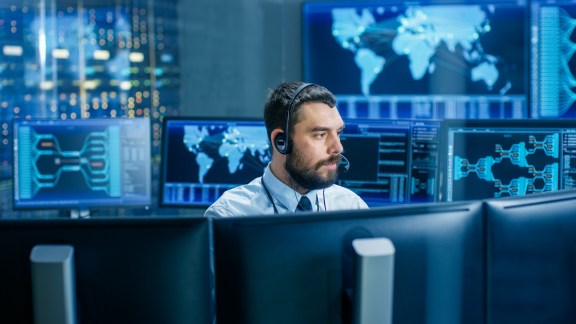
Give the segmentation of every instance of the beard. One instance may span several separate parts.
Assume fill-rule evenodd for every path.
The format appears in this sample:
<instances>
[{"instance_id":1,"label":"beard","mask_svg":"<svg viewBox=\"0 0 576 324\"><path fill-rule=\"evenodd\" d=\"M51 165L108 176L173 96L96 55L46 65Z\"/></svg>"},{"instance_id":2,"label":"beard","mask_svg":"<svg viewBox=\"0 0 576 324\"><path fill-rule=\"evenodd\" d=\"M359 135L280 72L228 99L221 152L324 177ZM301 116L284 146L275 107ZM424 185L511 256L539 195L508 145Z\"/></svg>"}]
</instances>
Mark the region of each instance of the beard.
<instances>
[{"instance_id":1,"label":"beard","mask_svg":"<svg viewBox=\"0 0 576 324\"><path fill-rule=\"evenodd\" d=\"M287 155L286 160L285 169L293 180L301 187L308 190L314 190L327 188L335 183L338 177L338 169L334 170L329 170L328 174L324 176L318 171L323 165L334 163L338 164L341 159L339 155L334 156L325 160L318 162L311 167L307 167L307 162L303 154L296 150L293 150L293 152Z\"/></svg>"}]
</instances>

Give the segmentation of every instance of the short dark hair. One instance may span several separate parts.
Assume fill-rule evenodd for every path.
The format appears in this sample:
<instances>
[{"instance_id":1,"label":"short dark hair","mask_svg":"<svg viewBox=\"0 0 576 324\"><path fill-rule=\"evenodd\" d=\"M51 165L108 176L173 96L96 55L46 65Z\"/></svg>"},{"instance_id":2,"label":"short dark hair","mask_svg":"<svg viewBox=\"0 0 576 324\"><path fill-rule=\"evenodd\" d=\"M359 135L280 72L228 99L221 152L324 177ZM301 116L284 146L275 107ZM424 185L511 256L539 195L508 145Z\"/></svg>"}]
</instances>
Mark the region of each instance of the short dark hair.
<instances>
[{"instance_id":1,"label":"short dark hair","mask_svg":"<svg viewBox=\"0 0 576 324\"><path fill-rule=\"evenodd\" d=\"M264 120L267 131L268 139L270 141L271 132L277 128L284 129L286 125L286 121L289 105L295 92L304 82L287 82L279 85L268 93L267 99L264 108ZM299 109L302 104L311 102L318 103L324 103L331 107L336 107L336 98L329 90L322 86L314 84L303 89L294 101L290 115L289 128L293 130L293 126L299 121ZM290 136L290 134L285 135Z\"/></svg>"}]
</instances>

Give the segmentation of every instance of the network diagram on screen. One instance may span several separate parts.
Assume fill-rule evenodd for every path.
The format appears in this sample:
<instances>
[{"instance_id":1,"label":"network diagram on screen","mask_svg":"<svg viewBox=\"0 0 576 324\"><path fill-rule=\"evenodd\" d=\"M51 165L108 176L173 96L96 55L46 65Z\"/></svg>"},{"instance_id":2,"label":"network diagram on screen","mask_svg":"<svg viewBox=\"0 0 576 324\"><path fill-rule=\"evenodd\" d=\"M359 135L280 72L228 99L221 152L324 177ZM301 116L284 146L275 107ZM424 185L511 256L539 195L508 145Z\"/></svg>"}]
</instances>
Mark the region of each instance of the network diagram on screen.
<instances>
[{"instance_id":1,"label":"network diagram on screen","mask_svg":"<svg viewBox=\"0 0 576 324\"><path fill-rule=\"evenodd\" d=\"M576 172L574 168L576 161L576 130L572 129L492 127L483 129L455 127L448 131L447 178L446 200L463 200L510 196L520 196L533 193L554 191L576 187Z\"/></svg>"},{"instance_id":2,"label":"network diagram on screen","mask_svg":"<svg viewBox=\"0 0 576 324\"><path fill-rule=\"evenodd\" d=\"M150 204L150 156L149 121L145 119L133 120L93 119L76 121L70 120L37 120L33 121L15 120L14 125L14 174L14 207L68 207L131 204Z\"/></svg>"}]
</instances>

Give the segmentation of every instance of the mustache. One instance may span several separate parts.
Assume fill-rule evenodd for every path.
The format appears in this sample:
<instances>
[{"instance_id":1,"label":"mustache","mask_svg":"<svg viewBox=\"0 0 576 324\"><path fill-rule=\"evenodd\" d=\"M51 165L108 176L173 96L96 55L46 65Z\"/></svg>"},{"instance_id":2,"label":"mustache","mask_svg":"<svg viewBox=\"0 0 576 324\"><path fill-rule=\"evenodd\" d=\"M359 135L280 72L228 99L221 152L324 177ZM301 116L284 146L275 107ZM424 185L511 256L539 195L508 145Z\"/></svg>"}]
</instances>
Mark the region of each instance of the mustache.
<instances>
[{"instance_id":1,"label":"mustache","mask_svg":"<svg viewBox=\"0 0 576 324\"><path fill-rule=\"evenodd\" d=\"M342 159L340 155L333 155L333 156L327 159L321 161L316 164L316 169L320 169L323 165L332 164L338 164L340 163Z\"/></svg>"}]
</instances>

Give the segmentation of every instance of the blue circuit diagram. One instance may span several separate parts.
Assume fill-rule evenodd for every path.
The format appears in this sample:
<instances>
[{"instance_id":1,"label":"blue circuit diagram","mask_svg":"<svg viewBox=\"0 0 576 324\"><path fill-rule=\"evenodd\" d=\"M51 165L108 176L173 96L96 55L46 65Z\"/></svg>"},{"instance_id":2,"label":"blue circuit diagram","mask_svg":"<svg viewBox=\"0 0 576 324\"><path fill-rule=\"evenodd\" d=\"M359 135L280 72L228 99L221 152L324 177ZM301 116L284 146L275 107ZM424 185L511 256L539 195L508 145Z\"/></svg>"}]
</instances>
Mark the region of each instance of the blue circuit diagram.
<instances>
[{"instance_id":1,"label":"blue circuit diagram","mask_svg":"<svg viewBox=\"0 0 576 324\"><path fill-rule=\"evenodd\" d=\"M453 162L453 172L454 181L459 181L467 177L471 174L476 174L478 178L488 182L492 182L495 188L494 197L524 195L529 193L553 191L559 188L559 162L552 162L539 167L529 161L529 157L539 152L543 152L547 156L557 161L559 159L561 143L559 134L551 134L545 136L543 140L539 141L534 135L528 135L528 141L524 141L513 144L505 149L502 144L495 144L494 149L494 156L491 155L479 158L473 163L467 158L455 155ZM512 178L508 183L495 176L494 169L505 160L507 160L513 165L526 171L524 176Z\"/></svg>"},{"instance_id":2,"label":"blue circuit diagram","mask_svg":"<svg viewBox=\"0 0 576 324\"><path fill-rule=\"evenodd\" d=\"M122 193L121 174L121 141L120 126L108 126L104 130L87 132L81 141L80 147L76 149L63 149L61 142L66 140L54 134L46 133L39 134L31 127L23 126L18 129L18 174L19 180L17 189L20 199L29 199L35 196L41 189L67 186L61 180L66 174L73 173L85 182L85 187L87 191L101 192L110 197L120 197Z\"/></svg>"}]
</instances>

